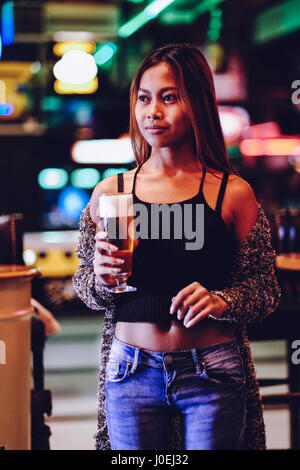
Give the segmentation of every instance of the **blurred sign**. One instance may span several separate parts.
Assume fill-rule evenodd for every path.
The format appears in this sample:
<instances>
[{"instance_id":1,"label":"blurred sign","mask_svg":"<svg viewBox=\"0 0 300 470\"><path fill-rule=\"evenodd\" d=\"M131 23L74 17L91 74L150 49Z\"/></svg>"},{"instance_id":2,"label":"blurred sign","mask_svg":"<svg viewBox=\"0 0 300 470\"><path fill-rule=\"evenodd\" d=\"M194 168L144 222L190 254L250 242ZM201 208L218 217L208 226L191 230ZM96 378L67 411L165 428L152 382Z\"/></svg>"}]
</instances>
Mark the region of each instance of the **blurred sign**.
<instances>
[{"instance_id":1,"label":"blurred sign","mask_svg":"<svg viewBox=\"0 0 300 470\"><path fill-rule=\"evenodd\" d=\"M5 83L5 88L0 86L0 100L2 104L10 103L13 106L14 110L13 114L8 114L5 116L7 120L19 118L24 112L26 110L27 100L26 94L22 91L21 86L27 83L32 75L32 71L31 69L32 63L24 62L6 62L0 61L0 73L1 81ZM3 90L5 90L6 97L3 101Z\"/></svg>"}]
</instances>

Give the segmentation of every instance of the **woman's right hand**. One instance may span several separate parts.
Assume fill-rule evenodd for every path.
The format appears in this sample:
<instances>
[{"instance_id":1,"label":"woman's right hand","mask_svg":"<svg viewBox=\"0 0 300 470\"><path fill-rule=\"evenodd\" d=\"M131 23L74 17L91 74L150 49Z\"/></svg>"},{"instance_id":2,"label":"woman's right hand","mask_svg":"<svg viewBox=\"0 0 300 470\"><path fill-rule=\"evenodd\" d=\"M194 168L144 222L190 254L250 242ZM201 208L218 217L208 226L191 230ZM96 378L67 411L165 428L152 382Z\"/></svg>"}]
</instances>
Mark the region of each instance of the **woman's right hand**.
<instances>
[{"instance_id":1,"label":"woman's right hand","mask_svg":"<svg viewBox=\"0 0 300 470\"><path fill-rule=\"evenodd\" d=\"M116 246L107 241L107 232L100 230L95 234L95 251L93 263L94 269L95 274L102 283L108 286L112 286L116 284L115 280L113 275L121 271L121 267L124 261L119 258L113 256L110 254L119 249Z\"/></svg>"}]
</instances>

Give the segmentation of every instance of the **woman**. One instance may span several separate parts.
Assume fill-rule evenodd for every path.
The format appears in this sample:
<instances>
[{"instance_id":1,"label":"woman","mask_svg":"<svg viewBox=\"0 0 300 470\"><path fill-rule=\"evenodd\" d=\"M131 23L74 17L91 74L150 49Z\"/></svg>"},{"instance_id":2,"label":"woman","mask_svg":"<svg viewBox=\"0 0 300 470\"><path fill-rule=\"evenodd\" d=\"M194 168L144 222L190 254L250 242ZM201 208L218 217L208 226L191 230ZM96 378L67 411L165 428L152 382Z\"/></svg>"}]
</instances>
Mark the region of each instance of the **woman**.
<instances>
[{"instance_id":1,"label":"woman","mask_svg":"<svg viewBox=\"0 0 300 470\"><path fill-rule=\"evenodd\" d=\"M104 379L100 377L99 398L99 427L97 448L128 449L168 449L176 447L187 449L220 449L265 448L265 440L259 393L244 323L259 320L271 313L278 304L280 292L274 272L274 253L271 246L268 223L250 185L233 170L227 156L218 113L212 75L204 56L192 44L170 44L151 52L143 61L132 82L130 101L130 132L138 168L101 181L94 190L91 200L81 219L80 229L81 237L78 249L81 264L74 278L74 286L77 293L91 308L104 309L106 314L102 345ZM114 295L106 288L114 284L113 274L121 270L121 262L110 254L113 248L105 239L106 233L100 229L98 211L99 195L116 191L133 192L134 204L146 206L151 226L153 210L176 205L182 209L181 228L183 232L187 220L202 229L202 246L186 249L187 236L177 240L173 223L169 238L164 239L160 230L158 239L140 239L134 253L133 268L130 284L137 287L137 292ZM257 239L264 241L258 253L245 246L257 229L263 231ZM264 266L253 273L253 260ZM188 205L191 209L188 219L184 212ZM245 247L247 260L240 258Z\"/></svg>"}]
</instances>

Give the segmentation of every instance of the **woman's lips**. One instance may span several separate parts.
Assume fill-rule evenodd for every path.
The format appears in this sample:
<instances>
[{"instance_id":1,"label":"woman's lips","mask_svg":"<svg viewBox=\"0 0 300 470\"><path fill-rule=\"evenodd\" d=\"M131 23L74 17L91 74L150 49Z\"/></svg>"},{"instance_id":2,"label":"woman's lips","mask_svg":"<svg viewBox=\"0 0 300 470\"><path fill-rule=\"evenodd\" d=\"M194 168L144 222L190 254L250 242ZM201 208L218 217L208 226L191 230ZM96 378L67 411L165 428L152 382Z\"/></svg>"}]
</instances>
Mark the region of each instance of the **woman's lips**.
<instances>
[{"instance_id":1,"label":"woman's lips","mask_svg":"<svg viewBox=\"0 0 300 470\"><path fill-rule=\"evenodd\" d=\"M148 133L153 134L158 134L163 132L167 130L166 128L162 128L154 129L148 128L146 129Z\"/></svg>"}]
</instances>

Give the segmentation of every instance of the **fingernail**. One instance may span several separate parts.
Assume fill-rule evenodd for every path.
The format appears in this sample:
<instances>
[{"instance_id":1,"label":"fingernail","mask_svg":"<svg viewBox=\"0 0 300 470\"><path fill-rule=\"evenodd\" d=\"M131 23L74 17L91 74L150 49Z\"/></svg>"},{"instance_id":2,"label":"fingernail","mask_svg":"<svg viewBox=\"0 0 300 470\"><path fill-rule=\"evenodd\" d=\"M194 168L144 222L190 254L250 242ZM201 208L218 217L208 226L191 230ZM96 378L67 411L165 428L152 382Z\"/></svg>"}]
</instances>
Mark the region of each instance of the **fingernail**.
<instances>
[{"instance_id":1,"label":"fingernail","mask_svg":"<svg viewBox=\"0 0 300 470\"><path fill-rule=\"evenodd\" d=\"M115 268L114 267L113 272L117 273L118 272L122 270L119 268Z\"/></svg>"},{"instance_id":2,"label":"fingernail","mask_svg":"<svg viewBox=\"0 0 300 470\"><path fill-rule=\"evenodd\" d=\"M170 309L170 314L173 314L174 310L172 305Z\"/></svg>"}]
</instances>

